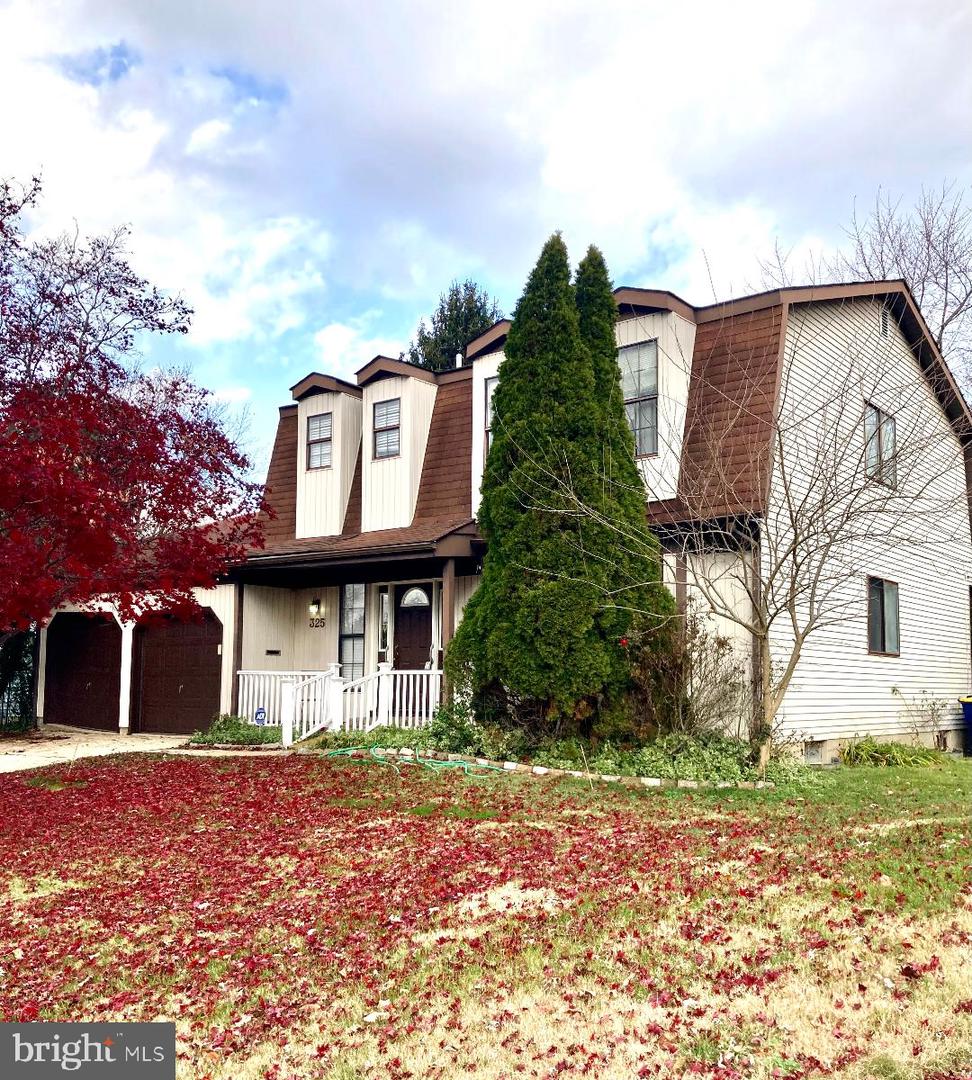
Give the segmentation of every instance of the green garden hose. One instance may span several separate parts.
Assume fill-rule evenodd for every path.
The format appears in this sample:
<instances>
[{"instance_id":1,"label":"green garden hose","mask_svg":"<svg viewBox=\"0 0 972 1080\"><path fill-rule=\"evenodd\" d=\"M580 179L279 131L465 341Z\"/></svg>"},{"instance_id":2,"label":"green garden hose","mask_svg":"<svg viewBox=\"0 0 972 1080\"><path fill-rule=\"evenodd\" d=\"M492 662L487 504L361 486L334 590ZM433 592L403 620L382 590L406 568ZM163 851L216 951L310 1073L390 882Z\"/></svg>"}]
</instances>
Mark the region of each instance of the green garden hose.
<instances>
[{"instance_id":1,"label":"green garden hose","mask_svg":"<svg viewBox=\"0 0 972 1080\"><path fill-rule=\"evenodd\" d=\"M436 771L453 768L458 768L468 776L487 771L507 772L502 766L492 765L480 765L476 763L459 760L440 760L432 758L422 758L417 751L412 759L399 757L395 760L390 760L377 752L378 746L375 744L370 746L358 746L336 749L325 752L324 757L352 756L362 751L368 751L372 760L398 769L400 765L412 765L421 766Z\"/></svg>"}]
</instances>

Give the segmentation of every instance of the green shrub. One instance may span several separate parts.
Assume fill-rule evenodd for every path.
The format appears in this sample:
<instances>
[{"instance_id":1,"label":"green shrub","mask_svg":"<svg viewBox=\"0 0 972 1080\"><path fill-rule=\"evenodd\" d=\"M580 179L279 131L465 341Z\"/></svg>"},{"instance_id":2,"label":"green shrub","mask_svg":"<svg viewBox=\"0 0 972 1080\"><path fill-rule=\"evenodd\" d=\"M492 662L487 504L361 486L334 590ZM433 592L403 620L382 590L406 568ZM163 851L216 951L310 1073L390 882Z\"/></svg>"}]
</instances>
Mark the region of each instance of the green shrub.
<instances>
[{"instance_id":1,"label":"green shrub","mask_svg":"<svg viewBox=\"0 0 972 1080\"><path fill-rule=\"evenodd\" d=\"M252 745L279 744L281 740L281 730L279 726L260 726L250 723L246 718L227 714L220 714L214 718L205 732L195 732L188 741L194 745L234 744L239 745Z\"/></svg>"},{"instance_id":2,"label":"green shrub","mask_svg":"<svg viewBox=\"0 0 972 1080\"><path fill-rule=\"evenodd\" d=\"M712 781L732 781L764 779L763 775L752 760L752 747L749 741L715 735L693 737L669 733L637 749L626 749L607 742L594 751L578 739L569 739L547 744L530 755L530 761L547 767L586 771L611 775L631 775L672 779L690 779ZM771 758L764 778L781 784L791 781L806 773L805 767L784 756Z\"/></svg>"},{"instance_id":3,"label":"green shrub","mask_svg":"<svg viewBox=\"0 0 972 1080\"><path fill-rule=\"evenodd\" d=\"M848 767L870 766L899 767L933 766L941 763L943 756L941 752L920 746L892 742L878 743L871 735L842 745L840 753L841 762Z\"/></svg>"}]
</instances>

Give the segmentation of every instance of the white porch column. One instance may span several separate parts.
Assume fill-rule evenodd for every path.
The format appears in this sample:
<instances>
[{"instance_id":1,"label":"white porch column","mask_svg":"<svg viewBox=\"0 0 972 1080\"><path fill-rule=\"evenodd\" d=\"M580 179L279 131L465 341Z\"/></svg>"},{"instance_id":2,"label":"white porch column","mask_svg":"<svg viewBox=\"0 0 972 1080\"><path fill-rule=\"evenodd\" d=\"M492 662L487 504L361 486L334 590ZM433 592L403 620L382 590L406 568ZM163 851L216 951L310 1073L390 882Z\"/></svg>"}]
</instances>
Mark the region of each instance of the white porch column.
<instances>
[{"instance_id":1,"label":"white porch column","mask_svg":"<svg viewBox=\"0 0 972 1080\"><path fill-rule=\"evenodd\" d=\"M121 628L121 652L119 706L119 733L128 734L130 721L133 642L134 623L118 620Z\"/></svg>"},{"instance_id":2,"label":"white porch column","mask_svg":"<svg viewBox=\"0 0 972 1080\"><path fill-rule=\"evenodd\" d=\"M43 726L45 694L46 662L48 629L46 625L39 630L38 669L36 673L37 685L35 716L38 728Z\"/></svg>"},{"instance_id":3,"label":"white porch column","mask_svg":"<svg viewBox=\"0 0 972 1080\"><path fill-rule=\"evenodd\" d=\"M284 747L292 746L295 720L296 700L295 681L287 680L281 684L281 740Z\"/></svg>"},{"instance_id":4,"label":"white porch column","mask_svg":"<svg viewBox=\"0 0 972 1080\"><path fill-rule=\"evenodd\" d=\"M344 698L343 694L345 682L339 675L340 665L332 663L331 670L335 673L325 682L327 699L326 704L326 729L334 731L341 731L344 726Z\"/></svg>"}]
</instances>

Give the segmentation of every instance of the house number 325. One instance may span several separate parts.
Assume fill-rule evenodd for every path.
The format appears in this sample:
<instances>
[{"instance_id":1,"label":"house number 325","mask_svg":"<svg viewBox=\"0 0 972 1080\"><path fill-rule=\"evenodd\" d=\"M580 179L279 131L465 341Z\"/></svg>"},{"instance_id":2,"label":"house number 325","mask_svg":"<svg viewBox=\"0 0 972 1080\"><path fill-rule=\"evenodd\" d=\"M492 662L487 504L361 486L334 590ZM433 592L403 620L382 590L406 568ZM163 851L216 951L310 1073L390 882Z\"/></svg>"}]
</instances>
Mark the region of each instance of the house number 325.
<instances>
[{"instance_id":1,"label":"house number 325","mask_svg":"<svg viewBox=\"0 0 972 1080\"><path fill-rule=\"evenodd\" d=\"M309 628L324 628L326 624L326 621L324 617L313 617L309 619Z\"/></svg>"}]
</instances>

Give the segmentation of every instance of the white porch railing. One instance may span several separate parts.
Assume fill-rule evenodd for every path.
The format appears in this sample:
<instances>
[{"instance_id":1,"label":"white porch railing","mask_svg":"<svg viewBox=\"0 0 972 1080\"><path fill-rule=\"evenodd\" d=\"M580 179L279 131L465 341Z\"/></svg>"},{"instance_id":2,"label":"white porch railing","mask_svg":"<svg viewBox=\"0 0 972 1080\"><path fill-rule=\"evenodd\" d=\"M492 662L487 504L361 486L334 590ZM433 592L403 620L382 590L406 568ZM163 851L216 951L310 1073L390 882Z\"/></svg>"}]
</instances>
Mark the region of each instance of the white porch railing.
<instances>
[{"instance_id":1,"label":"white porch railing","mask_svg":"<svg viewBox=\"0 0 972 1080\"><path fill-rule=\"evenodd\" d=\"M282 688L284 684L320 675L320 671L285 672L265 670L242 670L238 672L239 682L239 695L237 713L252 723L256 722L257 710L263 709L263 723L270 725L279 725L281 721Z\"/></svg>"},{"instance_id":2,"label":"white porch railing","mask_svg":"<svg viewBox=\"0 0 972 1080\"><path fill-rule=\"evenodd\" d=\"M283 745L306 738L323 729L365 733L378 726L417 728L429 723L441 701L442 671L429 669L393 670L390 664L380 664L377 672L349 681L341 680L336 663L326 672L290 672L240 671L239 713L252 722L257 722L257 710L264 709L263 723L281 725Z\"/></svg>"}]
</instances>

